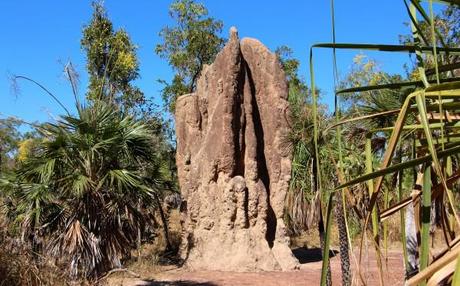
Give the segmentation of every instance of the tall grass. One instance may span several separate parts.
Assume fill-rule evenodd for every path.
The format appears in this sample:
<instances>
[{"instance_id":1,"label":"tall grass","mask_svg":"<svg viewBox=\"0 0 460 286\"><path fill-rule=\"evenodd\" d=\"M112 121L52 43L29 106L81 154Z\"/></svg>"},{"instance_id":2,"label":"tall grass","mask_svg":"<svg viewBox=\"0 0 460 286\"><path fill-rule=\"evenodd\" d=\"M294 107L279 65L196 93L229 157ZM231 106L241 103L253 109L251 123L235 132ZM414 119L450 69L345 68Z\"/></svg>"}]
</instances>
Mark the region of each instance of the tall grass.
<instances>
[{"instance_id":1,"label":"tall grass","mask_svg":"<svg viewBox=\"0 0 460 286\"><path fill-rule=\"evenodd\" d=\"M454 236L450 222L455 221L457 230L460 224L452 190L453 185L459 178L460 132L460 80L452 71L460 67L456 60L460 53L460 49L446 44L435 24L432 0L428 1L429 12L426 12L426 5L417 0L403 0L410 20L413 36L412 43L393 45L358 43L335 43L335 31L333 27L333 42L313 45L310 50L310 71L313 99L314 137L317 189L326 199L326 244L323 250L323 264L321 285L326 285L327 279L328 260L332 197L334 193L345 189L367 182L367 190L370 198L366 206L359 252L363 252L363 241L368 232L373 239L379 273L379 284L385 284L381 238L383 229L384 246L386 246L387 228L384 221L390 216L399 213L405 266L408 264L407 251L405 243L405 220L404 209L414 205L416 227L420 234L416 251L420 254L418 272L407 280L407 285L433 285L450 279L459 280L460 274L454 274L455 268L460 269L456 262L460 247L460 236ZM389 113L398 114L391 127L368 129L366 142L365 155L366 172L357 176L347 175L335 189L323 190L321 184L322 180L321 167L323 157L319 156L320 143L319 139L324 137L319 127L318 97L315 92L314 61L314 50L324 48L333 50L334 76L336 76L335 55L338 49L373 51L415 54L417 67L414 71L415 80L402 81L383 84L353 87L336 91L335 124L326 130L336 127L338 155L336 154L338 164L337 177L344 177L342 146L340 126L346 127L353 122L362 122L387 117ZM374 111L360 117L352 118L341 118L337 103L344 94L351 93L358 94L371 91L384 91L391 90L402 99L399 109L385 112ZM431 220L434 204L440 207L439 211L446 249L435 257L430 257L432 241L430 234ZM404 170L410 170L405 174L421 172L423 184L420 191L417 190L415 176L409 184L404 183ZM381 152L373 150L371 141L377 137L383 138L385 143ZM362 274L361 254L358 259L357 275L361 283L366 284ZM460 5L457 1L441 1L448 5ZM422 19L428 28L422 25L418 18ZM372 166L376 160L378 168ZM390 178L398 178L390 183ZM332 0L332 15L334 15ZM344 198L344 202L351 201Z\"/></svg>"},{"instance_id":2,"label":"tall grass","mask_svg":"<svg viewBox=\"0 0 460 286\"><path fill-rule=\"evenodd\" d=\"M2 246L0 249L0 285L22 285L26 286L45 285L66 285L66 278L64 272L50 260L36 253L30 248L22 244L17 240L8 235L8 227L5 221L3 214L0 214L0 245Z\"/></svg>"}]
</instances>

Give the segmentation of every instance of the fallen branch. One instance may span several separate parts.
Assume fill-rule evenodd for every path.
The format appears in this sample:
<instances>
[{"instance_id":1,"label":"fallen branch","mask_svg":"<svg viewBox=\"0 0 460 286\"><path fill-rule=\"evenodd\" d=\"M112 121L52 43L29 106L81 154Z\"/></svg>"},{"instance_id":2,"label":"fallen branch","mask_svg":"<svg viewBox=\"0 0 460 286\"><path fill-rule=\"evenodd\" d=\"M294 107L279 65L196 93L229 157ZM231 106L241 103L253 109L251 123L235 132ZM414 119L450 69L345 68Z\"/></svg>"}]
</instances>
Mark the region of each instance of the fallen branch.
<instances>
[{"instance_id":1,"label":"fallen branch","mask_svg":"<svg viewBox=\"0 0 460 286\"><path fill-rule=\"evenodd\" d=\"M96 281L99 282L105 279L109 276L114 273L121 272L126 272L131 275L135 277L136 278L140 278L141 276L139 274L132 271L126 268L116 268L109 271L103 276L99 279Z\"/></svg>"}]
</instances>

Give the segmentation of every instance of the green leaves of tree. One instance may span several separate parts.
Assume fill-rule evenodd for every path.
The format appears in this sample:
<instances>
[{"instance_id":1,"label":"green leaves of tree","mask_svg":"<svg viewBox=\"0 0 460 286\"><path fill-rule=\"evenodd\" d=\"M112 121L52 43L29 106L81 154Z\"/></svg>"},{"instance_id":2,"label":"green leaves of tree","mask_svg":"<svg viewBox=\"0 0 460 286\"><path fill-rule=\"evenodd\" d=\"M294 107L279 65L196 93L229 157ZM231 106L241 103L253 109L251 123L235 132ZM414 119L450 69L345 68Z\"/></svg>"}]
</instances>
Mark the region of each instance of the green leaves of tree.
<instances>
[{"instance_id":1,"label":"green leaves of tree","mask_svg":"<svg viewBox=\"0 0 460 286\"><path fill-rule=\"evenodd\" d=\"M77 116L66 116L56 123L42 125L42 130L48 134L47 139L38 143L38 151L21 165L16 174L16 184L10 184L15 214L18 224L25 235L35 235L38 229L48 244L51 254L70 260L74 274L95 275L105 271L114 266L118 258L127 255L134 244L136 233L152 221L151 217L154 207L149 211L141 210L140 201L144 205L152 206L154 197L153 192L158 191L156 182L160 181L160 163L155 164L155 154L151 148L152 135L147 127L132 117L114 109L111 104L96 100L89 106L80 108Z\"/></svg>"},{"instance_id":2,"label":"green leaves of tree","mask_svg":"<svg viewBox=\"0 0 460 286\"><path fill-rule=\"evenodd\" d=\"M144 102L144 96L142 91L138 88L134 86L131 82L139 77L139 65L136 54L136 46L132 43L130 38L126 31L122 30L114 31L112 23L108 17L104 8L99 2L93 3L94 12L90 24L84 28L83 35L81 42L82 49L86 52L87 60L87 67L90 77L90 84L87 95L88 99L94 100L96 99L119 104L126 109L132 108Z\"/></svg>"},{"instance_id":3,"label":"green leaves of tree","mask_svg":"<svg viewBox=\"0 0 460 286\"><path fill-rule=\"evenodd\" d=\"M202 69L204 64L210 64L224 44L224 39L219 36L222 30L223 25L222 21L216 20L212 17L208 17L208 12L203 4L196 3L192 0L175 0L170 7L170 15L177 24L173 27L166 27L161 30L160 35L164 42L157 45L154 51L161 57L167 59L169 64L176 73L171 83L161 80L159 81L166 85L162 92L162 96L166 107L173 113L175 109L175 102L178 96L193 92L196 86L196 82Z\"/></svg>"}]
</instances>

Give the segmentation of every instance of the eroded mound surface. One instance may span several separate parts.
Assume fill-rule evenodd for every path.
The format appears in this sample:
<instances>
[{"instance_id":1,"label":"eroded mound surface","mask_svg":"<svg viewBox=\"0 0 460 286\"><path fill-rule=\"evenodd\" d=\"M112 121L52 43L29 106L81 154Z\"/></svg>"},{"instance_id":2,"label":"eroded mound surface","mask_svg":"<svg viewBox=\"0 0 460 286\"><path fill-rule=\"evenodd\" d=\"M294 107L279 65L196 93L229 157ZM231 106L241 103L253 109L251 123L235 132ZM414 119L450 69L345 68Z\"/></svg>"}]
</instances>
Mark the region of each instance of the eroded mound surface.
<instances>
[{"instance_id":1,"label":"eroded mound surface","mask_svg":"<svg viewBox=\"0 0 460 286\"><path fill-rule=\"evenodd\" d=\"M287 141L289 111L287 99L288 89L284 72L275 54L271 53L263 44L254 39L239 40L236 29L232 28L229 41L210 66L205 66L198 81L196 92L179 98L176 104L177 163L180 186L184 201L182 207L184 236L181 254L186 260L186 265L193 269L244 271L263 270L286 270L298 268L298 263L289 248L289 241L283 220L284 203L290 177L291 165L290 151Z\"/></svg>"}]
</instances>

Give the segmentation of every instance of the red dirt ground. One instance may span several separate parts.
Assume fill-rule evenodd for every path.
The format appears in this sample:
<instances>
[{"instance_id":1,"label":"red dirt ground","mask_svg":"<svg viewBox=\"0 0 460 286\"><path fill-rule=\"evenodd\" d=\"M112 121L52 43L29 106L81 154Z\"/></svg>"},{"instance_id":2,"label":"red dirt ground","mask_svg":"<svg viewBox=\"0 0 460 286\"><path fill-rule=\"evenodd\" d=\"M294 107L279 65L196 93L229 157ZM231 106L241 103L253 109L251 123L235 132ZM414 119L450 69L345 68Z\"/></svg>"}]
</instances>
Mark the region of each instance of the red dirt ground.
<instances>
[{"instance_id":1,"label":"red dirt ground","mask_svg":"<svg viewBox=\"0 0 460 286\"><path fill-rule=\"evenodd\" d=\"M302 264L299 271L277 272L231 272L209 271L188 271L182 268L176 268L149 275L142 280L130 278L121 278L111 279L108 281L110 285L118 285L129 286L140 285L161 286L165 285L190 286L194 285L205 286L232 286L236 285L267 286L284 285L282 286L320 285L321 267L321 261L317 259L319 253L317 249L312 250L298 249L296 254ZM384 284L393 286L403 285L404 272L401 253L395 250L391 250L388 254L384 268ZM378 285L378 274L374 252L363 254L362 263L362 278L366 285ZM333 285L341 285L340 259L338 253L335 257L331 258L331 264ZM362 281L360 281L356 272L356 265L353 265L354 272L353 285L363 285Z\"/></svg>"}]
</instances>

